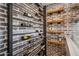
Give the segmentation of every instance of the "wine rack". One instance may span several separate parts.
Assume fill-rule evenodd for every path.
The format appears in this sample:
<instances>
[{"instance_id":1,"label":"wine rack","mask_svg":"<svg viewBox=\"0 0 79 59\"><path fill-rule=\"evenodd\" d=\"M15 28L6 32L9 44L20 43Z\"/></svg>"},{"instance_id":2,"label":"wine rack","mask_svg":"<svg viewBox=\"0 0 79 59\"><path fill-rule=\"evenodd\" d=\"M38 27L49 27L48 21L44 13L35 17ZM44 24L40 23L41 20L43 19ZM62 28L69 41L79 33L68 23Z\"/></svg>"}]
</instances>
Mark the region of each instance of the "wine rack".
<instances>
[{"instance_id":1,"label":"wine rack","mask_svg":"<svg viewBox=\"0 0 79 59\"><path fill-rule=\"evenodd\" d=\"M24 55L24 56L28 55L26 56L32 55L30 56L37 55L40 51L37 50L41 50L41 46L42 48L41 43L43 43L43 37L42 39L43 34L42 36L43 31L42 33L43 29L42 25L43 26L42 20L42 16L39 15L38 13L39 13L38 9L39 9L36 5L32 4L26 4L20 3L22 4L15 4L17 3L13 4L13 43L14 41L13 46L13 55L15 55L16 57L16 55L20 56ZM22 41L23 38L21 37L26 36L24 41L23 39ZM37 12L38 16L35 15ZM27 37L30 37L28 40ZM41 17L38 17L39 16Z\"/></svg>"},{"instance_id":2,"label":"wine rack","mask_svg":"<svg viewBox=\"0 0 79 59\"><path fill-rule=\"evenodd\" d=\"M11 10L12 14L12 18L11 21L12 19L12 34L11 32L12 36L11 35L12 39L11 39L9 38L7 37L10 35L7 35L8 31L7 30L8 27L11 26L10 24L9 26L7 22L8 22L8 18L10 18L6 15L8 15L10 11L8 11L8 7L7 3L0 3L0 56L6 55L5 56L9 54L8 52L9 52L13 55L14 56L24 56L28 55L26 56L32 55L30 56L34 55L38 55L38 53L40 53L42 49L44 49L43 45L44 46L43 44L42 46L43 42L43 17L42 10L43 12L43 7L41 6L38 7L36 4L32 3L33 4L27 3L13 3L11 7L12 7L12 12ZM10 51L7 51L9 50L6 48L10 48L9 49L10 50L11 47L12 50ZM10 44L9 45L12 44L12 46L8 46L8 44L9 42ZM9 41L9 39L11 40L11 43Z\"/></svg>"},{"instance_id":3,"label":"wine rack","mask_svg":"<svg viewBox=\"0 0 79 59\"><path fill-rule=\"evenodd\" d=\"M65 11L65 7L63 6L63 4L57 4L57 5L55 4L55 6L54 6L54 4L52 5L52 7L49 6L49 7L47 7L47 43L46 44L47 44L47 54L48 56L65 56L66 55L66 51L65 48L67 48L65 47L65 36L64 36L64 22L65 22L64 19L62 16L64 14ZM57 6L59 6L58 8ZM52 8L53 7L53 8ZM54 8L55 7L55 8ZM50 10L49 10L50 9Z\"/></svg>"},{"instance_id":4,"label":"wine rack","mask_svg":"<svg viewBox=\"0 0 79 59\"><path fill-rule=\"evenodd\" d=\"M75 4L71 3L66 4L62 3L56 3L45 5L44 5L41 3L13 3L9 4L5 3L0 3L0 56L4 56L8 55L15 56L46 56L44 55L49 56L66 56L69 52L70 50L68 49L72 49L75 50L75 47L74 49L69 47L71 46L69 45L66 44L72 43L69 41L72 41L75 45L77 49L78 50L79 50L78 45L79 45L78 40L79 36L78 38L79 33L78 35L79 31L78 33L79 27L78 29L79 25L79 4L73 3ZM77 51L75 52L78 56L79 55ZM70 39L72 40L67 40ZM71 45L72 47L74 46ZM12 8L12 12L11 10Z\"/></svg>"}]
</instances>

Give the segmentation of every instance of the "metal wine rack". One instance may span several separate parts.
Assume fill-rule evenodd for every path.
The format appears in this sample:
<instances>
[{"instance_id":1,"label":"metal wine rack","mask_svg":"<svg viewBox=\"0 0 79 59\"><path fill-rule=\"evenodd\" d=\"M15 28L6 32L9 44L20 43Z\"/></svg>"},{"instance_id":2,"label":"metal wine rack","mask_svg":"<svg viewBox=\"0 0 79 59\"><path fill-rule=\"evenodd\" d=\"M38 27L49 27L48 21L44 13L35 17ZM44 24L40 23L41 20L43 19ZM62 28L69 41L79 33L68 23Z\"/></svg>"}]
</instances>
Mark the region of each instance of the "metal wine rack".
<instances>
[{"instance_id":1,"label":"metal wine rack","mask_svg":"<svg viewBox=\"0 0 79 59\"><path fill-rule=\"evenodd\" d=\"M13 56L11 55L15 56L19 56L38 55L38 54L44 47L43 46L45 45L42 45L43 41L43 19L42 10L43 10L42 6L37 6L36 4L32 3L33 4L27 3L12 3L14 4L10 3L6 4L8 3L0 3L0 56L6 55ZM22 40L22 36L26 35L25 34L32 36L31 37L30 39L26 40ZM38 51L39 49L40 51Z\"/></svg>"},{"instance_id":2,"label":"metal wine rack","mask_svg":"<svg viewBox=\"0 0 79 59\"><path fill-rule=\"evenodd\" d=\"M42 32L39 32L43 30L42 25L43 25L42 21L38 21L39 18L35 16L35 12L36 13L40 12L38 11L38 7L37 7L33 4L13 4L13 43L14 41L13 46L13 55L20 55L18 56L25 55L35 55L36 51L33 51L37 49L40 50L42 49L36 47L41 47L41 43L43 39L42 37L41 39L41 35L40 37L39 33L42 34ZM28 34L31 35L32 38L27 40L23 40L25 41L21 40L21 38L24 34ZM20 27L21 23L25 23L26 25L27 26L21 26ZM32 26L27 25L30 24ZM31 16L26 15L28 14ZM35 31L38 30L38 32ZM25 15L23 14L26 13ZM31 49L31 53L30 51ZM42 20L42 17L41 18ZM27 52L24 52L25 51Z\"/></svg>"}]
</instances>

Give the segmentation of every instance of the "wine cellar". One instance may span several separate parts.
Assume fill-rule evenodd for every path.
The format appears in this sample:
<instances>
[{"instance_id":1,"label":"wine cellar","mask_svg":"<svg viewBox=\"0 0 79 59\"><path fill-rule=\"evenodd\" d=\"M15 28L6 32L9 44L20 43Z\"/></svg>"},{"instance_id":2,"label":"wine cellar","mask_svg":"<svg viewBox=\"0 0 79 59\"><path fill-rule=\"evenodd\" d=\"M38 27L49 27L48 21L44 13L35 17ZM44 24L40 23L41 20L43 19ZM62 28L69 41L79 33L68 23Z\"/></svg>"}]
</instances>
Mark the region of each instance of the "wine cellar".
<instances>
[{"instance_id":1,"label":"wine cellar","mask_svg":"<svg viewBox=\"0 0 79 59\"><path fill-rule=\"evenodd\" d=\"M79 33L79 3L0 3L0 56L79 56L79 40L78 42L79 35L78 37Z\"/></svg>"}]
</instances>

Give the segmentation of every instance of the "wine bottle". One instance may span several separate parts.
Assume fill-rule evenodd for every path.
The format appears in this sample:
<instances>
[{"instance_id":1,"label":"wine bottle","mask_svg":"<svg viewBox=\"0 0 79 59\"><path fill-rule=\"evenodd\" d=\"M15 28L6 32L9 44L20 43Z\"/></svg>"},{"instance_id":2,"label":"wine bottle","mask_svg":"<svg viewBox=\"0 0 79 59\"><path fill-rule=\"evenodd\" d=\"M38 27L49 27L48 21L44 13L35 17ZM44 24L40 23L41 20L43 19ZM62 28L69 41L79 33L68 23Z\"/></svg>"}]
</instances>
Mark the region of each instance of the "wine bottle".
<instances>
[{"instance_id":1,"label":"wine bottle","mask_svg":"<svg viewBox=\"0 0 79 59\"><path fill-rule=\"evenodd\" d=\"M23 36L22 37L23 40L27 40L31 38L31 36L26 34Z\"/></svg>"}]
</instances>

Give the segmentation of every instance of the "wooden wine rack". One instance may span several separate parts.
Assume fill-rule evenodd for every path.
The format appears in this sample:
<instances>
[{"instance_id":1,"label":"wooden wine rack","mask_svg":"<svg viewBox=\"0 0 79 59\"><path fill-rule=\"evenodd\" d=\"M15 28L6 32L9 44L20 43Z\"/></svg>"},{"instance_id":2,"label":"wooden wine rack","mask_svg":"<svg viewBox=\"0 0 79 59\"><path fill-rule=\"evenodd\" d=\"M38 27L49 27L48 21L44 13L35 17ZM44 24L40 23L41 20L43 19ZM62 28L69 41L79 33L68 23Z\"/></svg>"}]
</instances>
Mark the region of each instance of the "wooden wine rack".
<instances>
[{"instance_id":1,"label":"wooden wine rack","mask_svg":"<svg viewBox=\"0 0 79 59\"><path fill-rule=\"evenodd\" d=\"M58 16L59 14L61 14L60 12L61 12L65 10L65 7L63 7L62 5L61 6L59 5L59 7L57 6L55 8L52 8L47 11L47 14L50 14L51 15L51 17L48 15L47 16L49 16L47 19L47 24L48 26L47 26L47 34L50 34L50 40L49 37L47 38L47 54L48 56L65 56L66 55L66 49L65 49L64 31L62 27L59 27L58 25L61 24L61 25L64 25L64 23L65 21L64 18L62 16L60 17ZM56 17L53 17L54 16L54 13ZM52 26L54 24L54 26ZM58 13L56 14L56 13ZM56 26L54 27L54 26ZM57 14L58 14L58 15ZM56 15L57 15L57 16ZM57 26L58 26L58 27ZM62 29L61 29L62 28ZM56 35L55 34L56 34ZM60 36L61 36L61 37ZM63 36L63 37L62 36ZM62 38L62 39L61 39Z\"/></svg>"},{"instance_id":2,"label":"wooden wine rack","mask_svg":"<svg viewBox=\"0 0 79 59\"><path fill-rule=\"evenodd\" d=\"M55 6L55 7L48 10L47 13L50 14L51 14L64 11L64 7L62 6Z\"/></svg>"},{"instance_id":3,"label":"wooden wine rack","mask_svg":"<svg viewBox=\"0 0 79 59\"><path fill-rule=\"evenodd\" d=\"M46 55L53 56L65 56L66 54L65 45L65 41L63 40L59 41L56 39L50 39L46 42L48 42L48 47L47 45L48 49L47 50L48 54Z\"/></svg>"}]
</instances>

